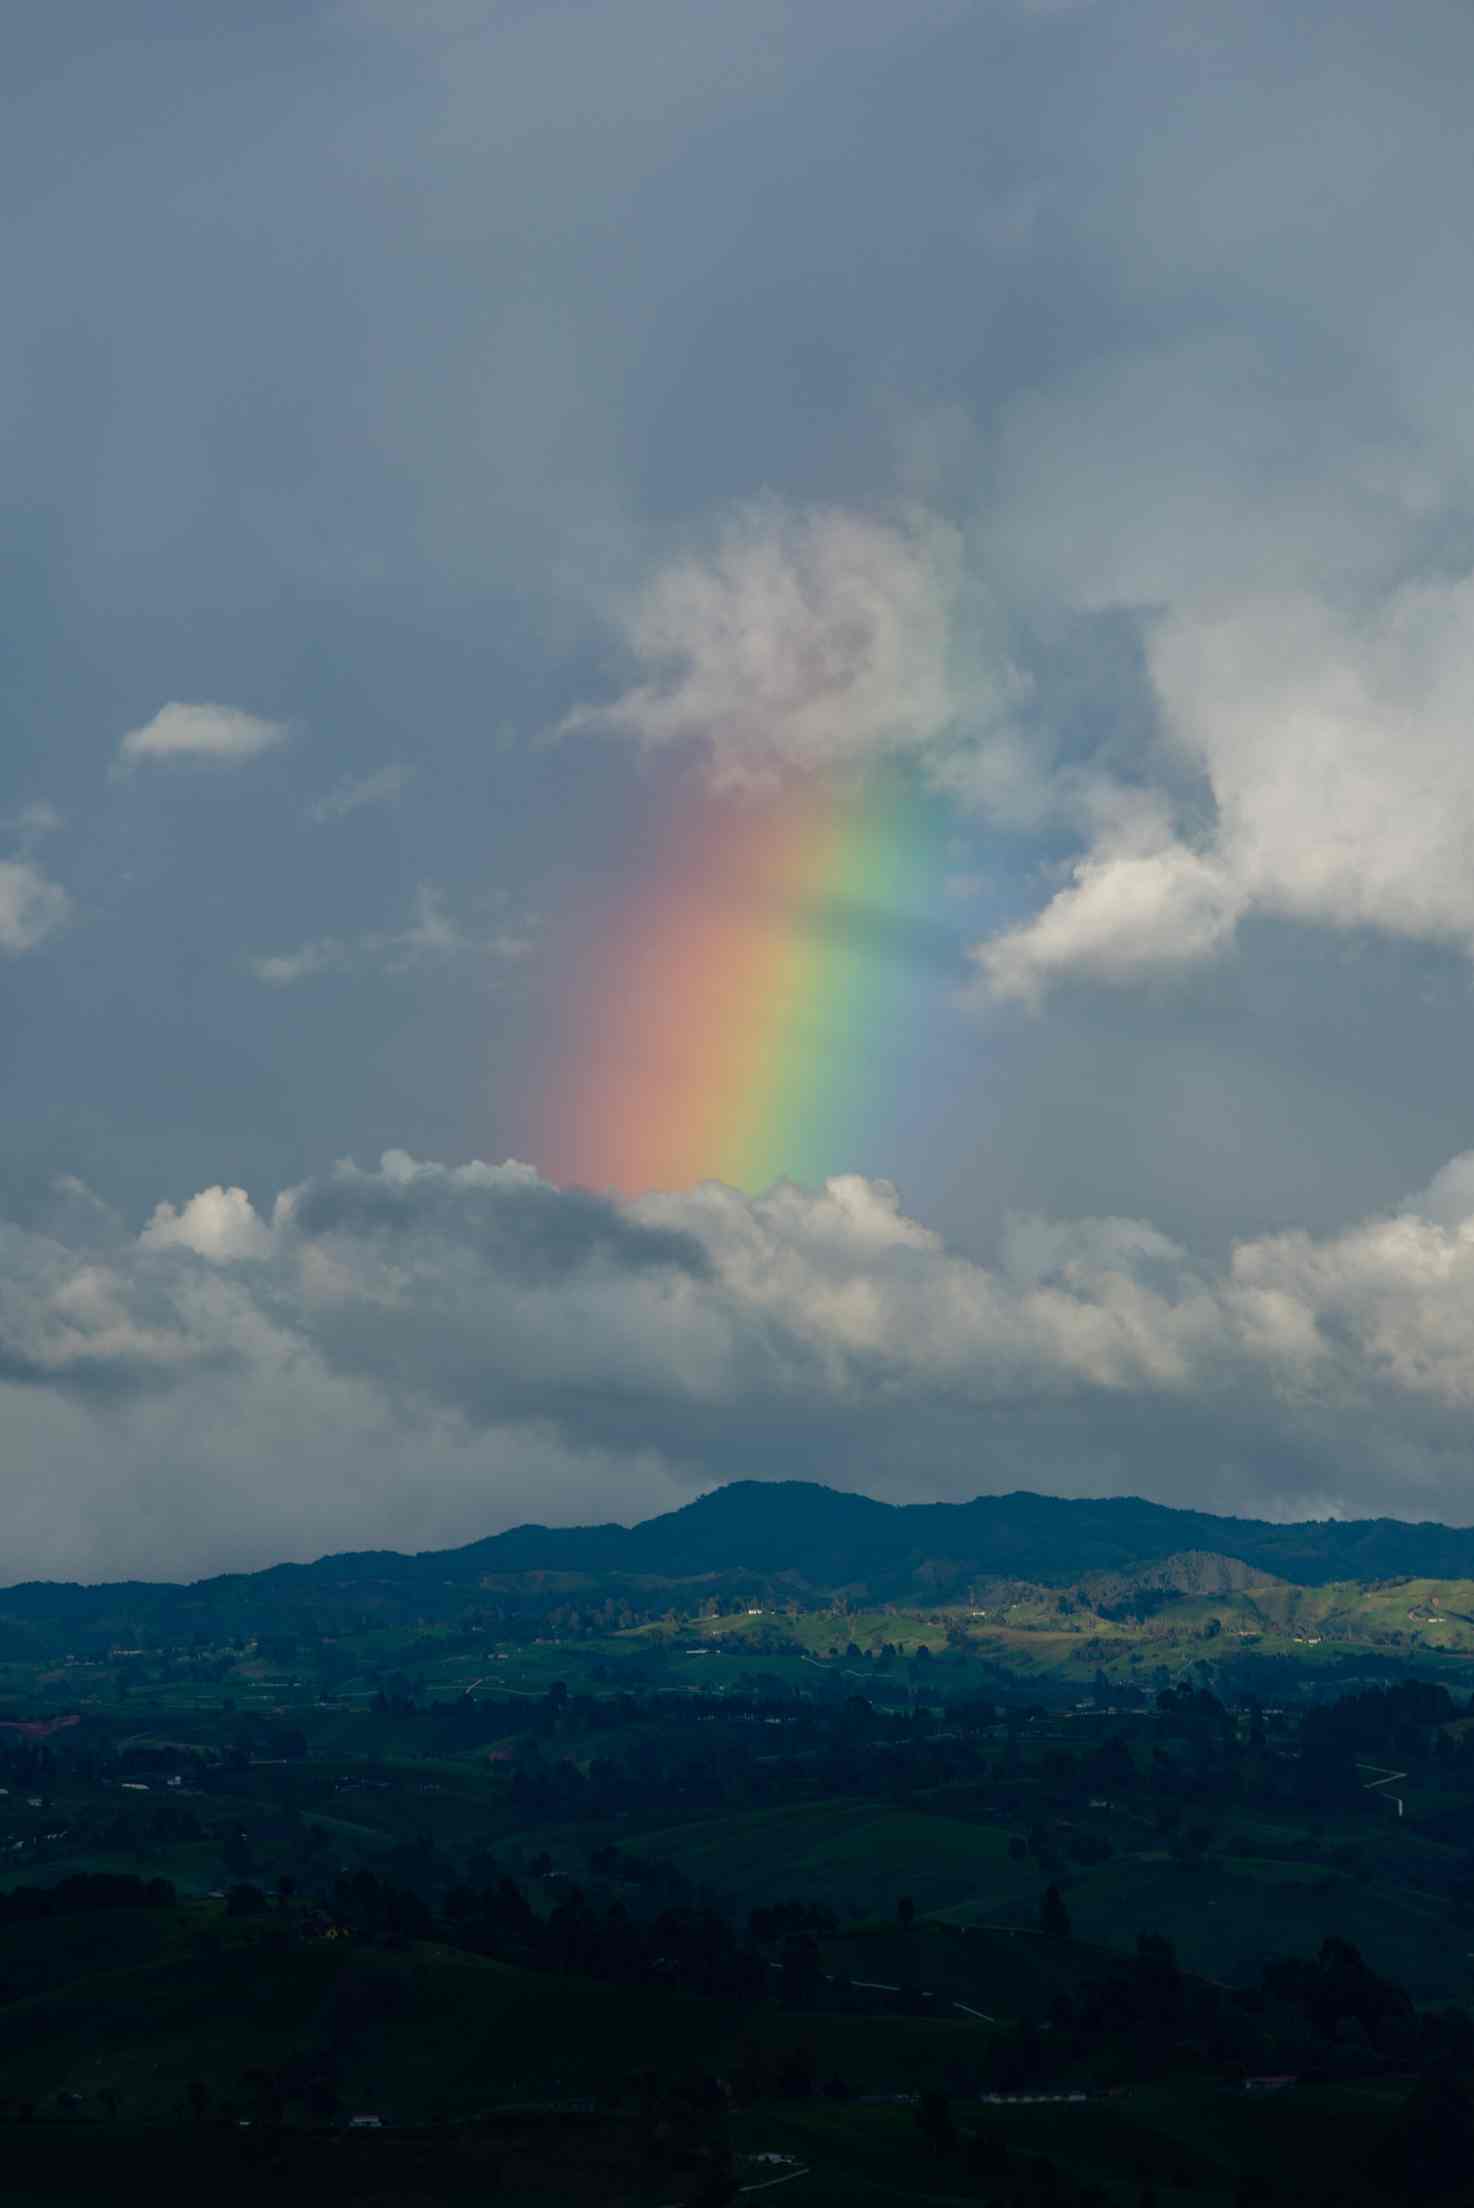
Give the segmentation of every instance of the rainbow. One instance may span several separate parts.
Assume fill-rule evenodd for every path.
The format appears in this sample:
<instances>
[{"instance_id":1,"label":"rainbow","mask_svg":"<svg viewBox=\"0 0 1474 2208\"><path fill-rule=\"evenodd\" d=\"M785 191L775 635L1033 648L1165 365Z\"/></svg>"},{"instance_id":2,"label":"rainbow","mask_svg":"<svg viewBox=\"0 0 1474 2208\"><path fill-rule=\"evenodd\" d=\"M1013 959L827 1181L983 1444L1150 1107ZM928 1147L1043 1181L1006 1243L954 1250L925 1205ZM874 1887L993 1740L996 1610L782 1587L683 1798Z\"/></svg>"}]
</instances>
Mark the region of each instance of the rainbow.
<instances>
[{"instance_id":1,"label":"rainbow","mask_svg":"<svg viewBox=\"0 0 1474 2208\"><path fill-rule=\"evenodd\" d=\"M717 793L691 780L652 798L625 884L604 909L580 914L578 968L559 997L560 1035L536 1114L533 1154L550 1179L629 1195L716 1179L755 1193L784 1177L811 1184L838 1170L877 1170L909 1091L908 1124L914 1125L921 1031L962 973L954 936L941 917L943 858L939 812L910 778L893 769L852 784L813 778L768 797Z\"/></svg>"}]
</instances>

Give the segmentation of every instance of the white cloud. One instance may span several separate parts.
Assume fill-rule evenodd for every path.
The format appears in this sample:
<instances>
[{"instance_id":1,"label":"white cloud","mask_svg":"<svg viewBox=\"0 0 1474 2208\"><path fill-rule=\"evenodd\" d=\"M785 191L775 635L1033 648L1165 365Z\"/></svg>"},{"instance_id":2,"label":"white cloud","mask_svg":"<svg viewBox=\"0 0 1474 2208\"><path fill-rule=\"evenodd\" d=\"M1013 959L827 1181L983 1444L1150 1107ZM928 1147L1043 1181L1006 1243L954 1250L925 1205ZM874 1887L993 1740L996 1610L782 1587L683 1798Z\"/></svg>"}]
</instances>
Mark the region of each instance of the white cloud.
<instances>
[{"instance_id":1,"label":"white cloud","mask_svg":"<svg viewBox=\"0 0 1474 2208\"><path fill-rule=\"evenodd\" d=\"M1363 926L1474 950L1474 748L1469 739L1470 700L1474 695L1474 580L1405 585L1371 613L1335 613L1315 601L1279 601L1176 616L1151 641L1151 670L1174 743L1208 783L1216 810L1215 850L1256 908L1328 925Z\"/></svg>"},{"instance_id":2,"label":"white cloud","mask_svg":"<svg viewBox=\"0 0 1474 2208\"><path fill-rule=\"evenodd\" d=\"M412 776L413 769L402 763L392 762L362 777L344 779L331 790L305 807L303 818L318 825L336 822L365 807L395 804Z\"/></svg>"},{"instance_id":3,"label":"white cloud","mask_svg":"<svg viewBox=\"0 0 1474 2208\"><path fill-rule=\"evenodd\" d=\"M228 765L242 764L287 741L288 726L219 704L189 704L173 702L165 705L148 723L125 734L119 747L119 763L125 767L144 761L194 761Z\"/></svg>"},{"instance_id":4,"label":"white cloud","mask_svg":"<svg viewBox=\"0 0 1474 2208\"><path fill-rule=\"evenodd\" d=\"M152 1250L180 1248L220 1263L265 1256L270 1251L270 1233L254 1212L246 1192L238 1187L225 1188L218 1185L198 1193L180 1210L166 1201L159 1204L139 1238L141 1248Z\"/></svg>"},{"instance_id":5,"label":"white cloud","mask_svg":"<svg viewBox=\"0 0 1474 2208\"><path fill-rule=\"evenodd\" d=\"M664 567L622 617L625 643L647 675L610 705L580 707L563 722L563 731L599 730L629 736L648 748L688 742L703 746L719 782L763 783L784 769L822 770L888 754L922 752L954 737L959 711L950 659L961 587L960 548L952 530L920 513L889 523L832 508L799 512L767 499L728 515L709 551L693 551Z\"/></svg>"},{"instance_id":6,"label":"white cloud","mask_svg":"<svg viewBox=\"0 0 1474 2208\"><path fill-rule=\"evenodd\" d=\"M717 1185L620 1204L549 1187L523 1165L440 1167L391 1152L375 1172L348 1166L284 1193L263 1217L239 1189L211 1187L180 1208L163 1203L132 1244L99 1211L72 1204L51 1236L0 1226L0 1416L18 1432L45 1395L67 1437L43 1535L51 1568L81 1568L96 1534L81 1505L106 1477L149 1520L106 1563L180 1568L406 1537L469 1538L534 1506L542 1519L635 1514L709 1481L760 1471L844 1479L901 1498L1021 1485L1077 1492L1126 1488L1172 1501L1282 1516L1309 1509L1468 1517L1466 1439L1474 1376L1474 1155L1456 1160L1403 1208L1320 1238L1294 1233L1243 1240L1223 1266L1202 1263L1146 1221L1016 1219L993 1265L961 1256L904 1213L893 1187L851 1176L754 1200Z\"/></svg>"},{"instance_id":7,"label":"white cloud","mask_svg":"<svg viewBox=\"0 0 1474 2208\"><path fill-rule=\"evenodd\" d=\"M33 950L64 926L71 915L72 905L67 892L30 860L0 860L0 955L18 956Z\"/></svg>"},{"instance_id":8,"label":"white cloud","mask_svg":"<svg viewBox=\"0 0 1474 2208\"><path fill-rule=\"evenodd\" d=\"M1353 615L1301 596L1167 612L1149 628L1148 664L1164 723L1155 794L1145 802L1155 833L1136 847L1109 813L1063 889L1033 918L979 946L975 956L994 994L1036 999L1051 980L1068 975L1120 983L1198 964L1229 947L1239 920L1249 913L1450 945L1474 957L1474 748L1468 737L1469 698L1474 697L1474 575L1460 580L1403 586L1371 611Z\"/></svg>"},{"instance_id":9,"label":"white cloud","mask_svg":"<svg viewBox=\"0 0 1474 2208\"><path fill-rule=\"evenodd\" d=\"M993 996L1037 1003L1051 981L1070 975L1111 982L1139 979L1153 972L1173 972L1203 960L1229 940L1245 900L1223 868L1175 843L1146 854L1089 857L1074 865L1070 886L1057 894L1038 917L985 942L973 954Z\"/></svg>"}]
</instances>

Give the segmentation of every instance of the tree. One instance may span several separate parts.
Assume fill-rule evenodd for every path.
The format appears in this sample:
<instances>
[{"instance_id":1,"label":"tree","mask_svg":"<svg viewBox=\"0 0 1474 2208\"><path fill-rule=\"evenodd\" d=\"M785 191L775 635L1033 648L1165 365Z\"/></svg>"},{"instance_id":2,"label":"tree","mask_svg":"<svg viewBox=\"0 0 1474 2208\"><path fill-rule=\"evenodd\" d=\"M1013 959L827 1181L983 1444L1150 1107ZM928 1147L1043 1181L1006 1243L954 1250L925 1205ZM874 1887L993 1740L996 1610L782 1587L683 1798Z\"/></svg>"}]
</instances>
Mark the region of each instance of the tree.
<instances>
[{"instance_id":1,"label":"tree","mask_svg":"<svg viewBox=\"0 0 1474 2208\"><path fill-rule=\"evenodd\" d=\"M1045 1890L1040 1902L1039 1923L1041 1932L1050 1937L1068 1939L1071 1935L1071 1921L1058 1886L1051 1883Z\"/></svg>"},{"instance_id":2,"label":"tree","mask_svg":"<svg viewBox=\"0 0 1474 2208\"><path fill-rule=\"evenodd\" d=\"M938 2156L952 2151L957 2146L957 2135L947 2098L941 2091L925 2090L920 2095L916 2112L916 2124Z\"/></svg>"},{"instance_id":3,"label":"tree","mask_svg":"<svg viewBox=\"0 0 1474 2208\"><path fill-rule=\"evenodd\" d=\"M900 1897L897 1904L897 1917L902 1927L909 1931L913 1925L915 1917L915 1906L914 1899L908 1895Z\"/></svg>"}]
</instances>

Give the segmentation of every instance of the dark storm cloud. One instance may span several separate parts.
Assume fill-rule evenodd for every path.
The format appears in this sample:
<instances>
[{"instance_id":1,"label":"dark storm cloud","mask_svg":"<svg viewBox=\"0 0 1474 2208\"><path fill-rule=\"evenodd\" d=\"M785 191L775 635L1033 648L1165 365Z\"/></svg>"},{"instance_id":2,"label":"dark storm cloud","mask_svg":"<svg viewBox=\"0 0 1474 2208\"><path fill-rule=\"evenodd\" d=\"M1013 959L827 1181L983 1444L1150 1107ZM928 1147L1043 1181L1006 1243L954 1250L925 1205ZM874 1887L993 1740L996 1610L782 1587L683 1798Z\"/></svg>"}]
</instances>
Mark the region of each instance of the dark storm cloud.
<instances>
[{"instance_id":1,"label":"dark storm cloud","mask_svg":"<svg viewBox=\"0 0 1474 2208\"><path fill-rule=\"evenodd\" d=\"M710 1276L710 1262L702 1245L689 1234L644 1224L622 1212L612 1201L581 1190L558 1191L537 1180L450 1181L440 1176L400 1180L353 1174L307 1184L294 1198L293 1223L306 1236L437 1233L467 1242L490 1269L529 1286L549 1286L590 1265L634 1275L670 1269L700 1280Z\"/></svg>"}]
</instances>

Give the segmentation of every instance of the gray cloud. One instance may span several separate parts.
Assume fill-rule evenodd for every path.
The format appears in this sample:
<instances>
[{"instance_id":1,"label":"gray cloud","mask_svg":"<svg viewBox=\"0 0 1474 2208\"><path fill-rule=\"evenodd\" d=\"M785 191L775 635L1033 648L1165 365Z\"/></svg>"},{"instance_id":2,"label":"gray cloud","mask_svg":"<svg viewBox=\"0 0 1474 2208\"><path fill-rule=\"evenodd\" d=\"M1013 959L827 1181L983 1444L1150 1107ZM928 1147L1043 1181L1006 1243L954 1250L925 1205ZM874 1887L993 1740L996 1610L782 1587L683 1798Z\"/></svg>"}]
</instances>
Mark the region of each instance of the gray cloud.
<instances>
[{"instance_id":1,"label":"gray cloud","mask_svg":"<svg viewBox=\"0 0 1474 2208\"><path fill-rule=\"evenodd\" d=\"M722 1477L808 1474L886 1494L965 1494L1021 1484L1075 1493L1120 1488L1247 1513L1375 1509L1394 1481L1409 1515L1467 1516L1463 1445L1474 1382L1474 1160L1457 1158L1403 1207L1326 1236L1283 1233L1242 1241L1221 1267L1206 1267L1146 1221L1014 1219L989 1263L963 1257L905 1214L889 1186L851 1177L753 1200L718 1186L626 1204L554 1190L519 1165L439 1167L392 1154L372 1173L351 1166L283 1194L263 1217L240 1190L205 1190L181 1209L164 1204L132 1241L104 1221L90 1245L73 1206L71 1242L12 1227L0 1247L0 1388L44 1394L119 1474L164 1507L170 1480L190 1480L192 1530L167 1537L174 1569L305 1552L317 1544L372 1545L421 1518L452 1539L507 1521L536 1463L540 1517L629 1516ZM291 1452L317 1416L340 1422L332 1447L372 1433L375 1451L460 1467L447 1490L353 1493L344 1468L310 1491ZM214 1533L204 1482L250 1477L255 1530ZM211 1444L187 1474L158 1437L182 1433L192 1408ZM75 1530L68 1568L88 1569L90 1535ZM79 1525L62 1487L58 1522ZM35 1563L66 1548L59 1529Z\"/></svg>"},{"instance_id":2,"label":"gray cloud","mask_svg":"<svg viewBox=\"0 0 1474 2208\"><path fill-rule=\"evenodd\" d=\"M707 751L718 782L766 783L786 769L826 769L937 746L952 736L959 708L949 667L951 622L960 583L953 533L921 514L894 525L834 509L794 514L770 500L726 517L714 548L685 555L656 574L623 621L628 649L651 676L607 706L579 706L562 724L564 733L601 729L631 736L648 747L693 741Z\"/></svg>"},{"instance_id":3,"label":"gray cloud","mask_svg":"<svg viewBox=\"0 0 1474 2208\"><path fill-rule=\"evenodd\" d=\"M525 1169L470 1167L454 1171L417 1165L401 1153L394 1153L376 1176L343 1166L331 1180L314 1182L291 1196L288 1213L294 1228L314 1241L340 1234L358 1238L387 1234L401 1238L426 1231L469 1240L488 1269L528 1285L550 1285L592 1265L631 1276L670 1268L700 1280L711 1272L704 1245L689 1233L643 1222L608 1199L579 1190L558 1191Z\"/></svg>"}]
</instances>

